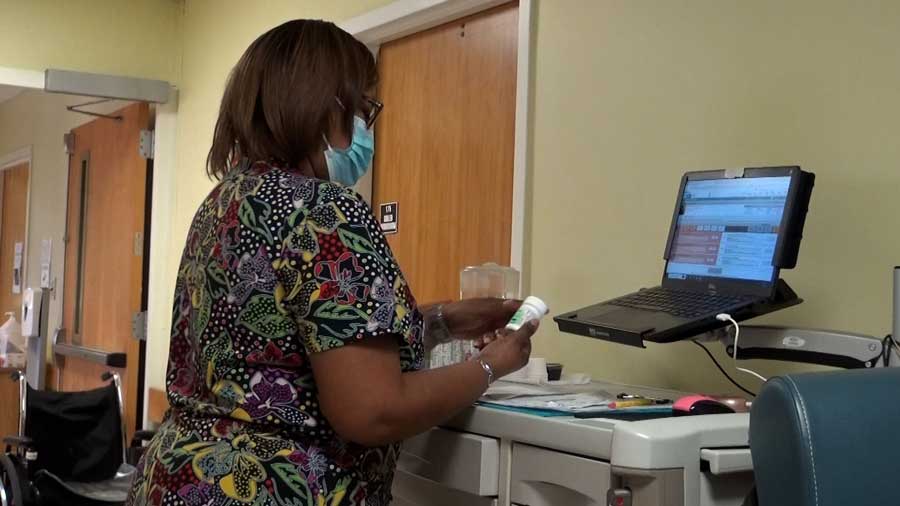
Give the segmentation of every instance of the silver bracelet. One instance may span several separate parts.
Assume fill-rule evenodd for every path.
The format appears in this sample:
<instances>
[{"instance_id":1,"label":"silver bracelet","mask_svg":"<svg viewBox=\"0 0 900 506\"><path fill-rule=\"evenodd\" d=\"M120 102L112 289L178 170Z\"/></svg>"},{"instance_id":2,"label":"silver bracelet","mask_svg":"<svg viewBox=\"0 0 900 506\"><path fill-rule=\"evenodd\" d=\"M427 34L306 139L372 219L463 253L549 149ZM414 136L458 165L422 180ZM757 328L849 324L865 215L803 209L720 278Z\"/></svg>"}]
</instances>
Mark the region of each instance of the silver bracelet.
<instances>
[{"instance_id":1,"label":"silver bracelet","mask_svg":"<svg viewBox=\"0 0 900 506\"><path fill-rule=\"evenodd\" d=\"M495 376L492 367L486 362L480 358L476 358L478 363L488 376L488 387L495 381Z\"/></svg>"}]
</instances>

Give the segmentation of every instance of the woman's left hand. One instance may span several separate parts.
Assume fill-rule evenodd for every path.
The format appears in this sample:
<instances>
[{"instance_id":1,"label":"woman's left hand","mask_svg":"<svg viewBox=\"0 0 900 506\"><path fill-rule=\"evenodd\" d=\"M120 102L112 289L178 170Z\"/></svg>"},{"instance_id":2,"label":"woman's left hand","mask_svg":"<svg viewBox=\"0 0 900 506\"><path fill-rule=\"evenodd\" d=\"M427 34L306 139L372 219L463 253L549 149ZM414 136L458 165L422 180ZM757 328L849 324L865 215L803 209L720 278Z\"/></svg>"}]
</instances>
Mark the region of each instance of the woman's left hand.
<instances>
[{"instance_id":1,"label":"woman's left hand","mask_svg":"<svg viewBox=\"0 0 900 506\"><path fill-rule=\"evenodd\" d=\"M523 302L519 300L492 298L472 298L451 303L443 306L443 313L444 319L451 334L458 339L464 339L475 340L504 327Z\"/></svg>"}]
</instances>

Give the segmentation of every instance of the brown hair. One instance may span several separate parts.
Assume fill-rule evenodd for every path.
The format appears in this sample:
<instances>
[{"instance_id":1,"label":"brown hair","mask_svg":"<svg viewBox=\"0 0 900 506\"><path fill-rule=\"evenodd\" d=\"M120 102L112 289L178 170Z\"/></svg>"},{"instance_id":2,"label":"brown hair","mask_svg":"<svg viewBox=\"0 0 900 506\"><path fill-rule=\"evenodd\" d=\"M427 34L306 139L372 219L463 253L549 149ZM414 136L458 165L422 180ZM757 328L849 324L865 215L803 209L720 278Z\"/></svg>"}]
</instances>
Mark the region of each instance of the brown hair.
<instances>
[{"instance_id":1,"label":"brown hair","mask_svg":"<svg viewBox=\"0 0 900 506\"><path fill-rule=\"evenodd\" d=\"M364 93L376 85L377 73L374 58L366 46L332 23L318 20L292 20L272 29L257 38L248 48L230 74L222 100L211 147L207 160L207 173L212 178L221 179L235 162L241 159L273 161L296 167L324 148L323 135L330 130L335 113L340 114L340 125L349 136L352 131L353 114L364 107ZM345 106L342 110L337 100Z\"/></svg>"}]
</instances>

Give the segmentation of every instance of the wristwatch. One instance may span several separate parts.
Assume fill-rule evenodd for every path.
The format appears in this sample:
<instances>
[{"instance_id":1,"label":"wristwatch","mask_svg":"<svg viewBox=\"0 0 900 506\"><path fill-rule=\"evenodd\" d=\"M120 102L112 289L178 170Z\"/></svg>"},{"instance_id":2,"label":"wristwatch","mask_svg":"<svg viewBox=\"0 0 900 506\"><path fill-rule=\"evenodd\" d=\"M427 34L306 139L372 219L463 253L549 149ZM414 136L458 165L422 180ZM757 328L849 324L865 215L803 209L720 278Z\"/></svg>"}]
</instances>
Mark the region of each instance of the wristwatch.
<instances>
[{"instance_id":1,"label":"wristwatch","mask_svg":"<svg viewBox=\"0 0 900 506\"><path fill-rule=\"evenodd\" d=\"M443 313L443 305L439 305L426 318L426 335L430 341L436 344L442 344L452 341L453 337L446 323Z\"/></svg>"}]
</instances>

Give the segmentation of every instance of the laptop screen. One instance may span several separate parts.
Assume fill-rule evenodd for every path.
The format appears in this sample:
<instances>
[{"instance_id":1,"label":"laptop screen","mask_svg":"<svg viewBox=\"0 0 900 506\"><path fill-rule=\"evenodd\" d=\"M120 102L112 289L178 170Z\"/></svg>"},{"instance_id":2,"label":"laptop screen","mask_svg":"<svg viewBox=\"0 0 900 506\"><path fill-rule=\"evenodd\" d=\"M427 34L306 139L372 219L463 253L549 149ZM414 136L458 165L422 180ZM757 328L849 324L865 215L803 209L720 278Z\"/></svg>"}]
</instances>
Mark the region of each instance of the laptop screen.
<instances>
[{"instance_id":1,"label":"laptop screen","mask_svg":"<svg viewBox=\"0 0 900 506\"><path fill-rule=\"evenodd\" d=\"M677 219L670 257L666 267L666 277L670 279L691 280L713 277L758 282L772 282L775 271L772 262L791 181L789 176L727 179L691 180L686 183L681 204L681 212Z\"/></svg>"}]
</instances>

